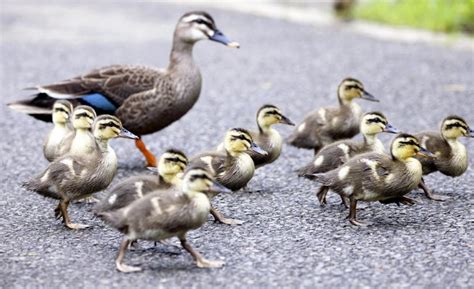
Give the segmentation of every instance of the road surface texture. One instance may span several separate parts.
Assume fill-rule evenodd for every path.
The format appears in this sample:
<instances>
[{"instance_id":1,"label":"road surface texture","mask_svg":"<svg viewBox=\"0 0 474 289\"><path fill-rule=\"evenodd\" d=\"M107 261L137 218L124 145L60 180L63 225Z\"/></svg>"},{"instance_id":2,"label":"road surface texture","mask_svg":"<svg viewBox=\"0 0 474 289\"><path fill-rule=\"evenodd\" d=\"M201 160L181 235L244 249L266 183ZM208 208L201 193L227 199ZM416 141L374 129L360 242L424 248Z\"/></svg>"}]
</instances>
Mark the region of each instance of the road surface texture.
<instances>
[{"instance_id":1,"label":"road surface texture","mask_svg":"<svg viewBox=\"0 0 474 289\"><path fill-rule=\"evenodd\" d=\"M380 99L380 103L359 102L365 110L383 111L395 126L407 132L438 128L440 121L449 114L459 114L474 126L473 52L423 44L403 44L368 38L339 27L317 27L205 7L126 3L48 4L1 2L1 110L0 249L0 287L5 288L302 288L365 288L474 287L473 273L473 140L464 140L471 155L470 168L462 177L454 179L436 173L427 177L427 183L451 199L445 202L429 201L418 190L411 193L418 203L410 207L372 203L359 211L359 219L375 223L367 228L358 228L349 224L336 196L330 194L328 207L320 208L314 195L317 185L297 177L294 170L311 159L312 152L285 146L281 158L275 163L257 171L249 186L252 193L242 191L217 197L215 203L226 215L247 221L239 227L212 223L212 218L201 228L189 234L189 242L207 257L226 261L223 269L199 269L183 249L142 241L139 248L128 252L125 259L128 264L144 266L144 271L135 275L116 272L114 263L121 236L92 215L90 204L72 205L70 211L74 221L93 225L92 229L77 231L66 230L53 216L54 201L24 190L19 184L43 170L47 164L42 155L42 142L51 125L9 110L4 103L29 96L22 88L69 78L94 68L112 64L141 64L162 67L167 65L173 29L177 20L184 12L198 8L209 11L222 31L242 45L240 51L207 41L196 44L194 55L204 79L200 99L190 113L164 130L144 138L151 150L158 154L170 147L179 148L191 155L212 147L221 141L226 129L233 127L255 128L255 112L262 104L271 103L277 105L295 122L300 122L307 112L315 108L336 104L336 87L342 78L352 76L362 80L367 90ZM112 143L119 157L119 171L114 183L128 176L144 173L144 161L131 140L117 140ZM281 135L288 136L292 128L280 126ZM382 136L387 145L392 136Z\"/></svg>"}]
</instances>

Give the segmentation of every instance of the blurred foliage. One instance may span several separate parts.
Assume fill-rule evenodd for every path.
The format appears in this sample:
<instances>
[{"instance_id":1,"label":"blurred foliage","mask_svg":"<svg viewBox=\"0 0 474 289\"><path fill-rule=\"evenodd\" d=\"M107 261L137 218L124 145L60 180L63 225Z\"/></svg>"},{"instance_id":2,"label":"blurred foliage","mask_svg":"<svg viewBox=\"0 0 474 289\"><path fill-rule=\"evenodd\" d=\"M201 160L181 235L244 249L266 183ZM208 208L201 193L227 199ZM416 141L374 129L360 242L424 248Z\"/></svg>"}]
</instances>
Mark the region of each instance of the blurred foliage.
<instances>
[{"instance_id":1,"label":"blurred foliage","mask_svg":"<svg viewBox=\"0 0 474 289\"><path fill-rule=\"evenodd\" d=\"M474 0L367 0L365 1L359 1L353 12L355 17L363 19L401 26L408 26L442 32L466 32L474 35Z\"/></svg>"}]
</instances>

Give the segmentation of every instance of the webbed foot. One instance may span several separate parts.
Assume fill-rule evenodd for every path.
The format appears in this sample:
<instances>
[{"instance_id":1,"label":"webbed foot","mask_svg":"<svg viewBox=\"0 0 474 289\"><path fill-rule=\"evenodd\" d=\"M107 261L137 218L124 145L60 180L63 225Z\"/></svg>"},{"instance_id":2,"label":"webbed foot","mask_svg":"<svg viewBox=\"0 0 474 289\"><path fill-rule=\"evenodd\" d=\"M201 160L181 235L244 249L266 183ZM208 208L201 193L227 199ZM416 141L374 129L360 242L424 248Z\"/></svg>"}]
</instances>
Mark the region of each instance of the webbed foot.
<instances>
[{"instance_id":1,"label":"webbed foot","mask_svg":"<svg viewBox=\"0 0 474 289\"><path fill-rule=\"evenodd\" d=\"M130 273L142 271L143 270L139 267L131 266L121 263L116 263L116 269L121 272L126 273Z\"/></svg>"},{"instance_id":2,"label":"webbed foot","mask_svg":"<svg viewBox=\"0 0 474 289\"><path fill-rule=\"evenodd\" d=\"M213 260L209 260L202 258L200 259L198 259L196 263L199 268L221 268L226 263L223 261Z\"/></svg>"},{"instance_id":3,"label":"webbed foot","mask_svg":"<svg viewBox=\"0 0 474 289\"><path fill-rule=\"evenodd\" d=\"M227 218L223 218L215 221L218 222L219 222L223 224L230 225L240 225L244 223L244 221L236 219Z\"/></svg>"},{"instance_id":4,"label":"webbed foot","mask_svg":"<svg viewBox=\"0 0 474 289\"><path fill-rule=\"evenodd\" d=\"M430 199L436 201L445 201L449 199L450 199L450 197L441 195L435 194L431 192L428 194L427 192L426 196Z\"/></svg>"},{"instance_id":5,"label":"webbed foot","mask_svg":"<svg viewBox=\"0 0 474 289\"><path fill-rule=\"evenodd\" d=\"M77 230L89 228L92 226L88 225L82 224L71 223L67 223L64 225L68 228L73 230Z\"/></svg>"},{"instance_id":6,"label":"webbed foot","mask_svg":"<svg viewBox=\"0 0 474 289\"><path fill-rule=\"evenodd\" d=\"M352 225L362 227L366 227L370 225L371 225L371 223L367 223L361 222L355 219L351 219L349 220Z\"/></svg>"}]
</instances>

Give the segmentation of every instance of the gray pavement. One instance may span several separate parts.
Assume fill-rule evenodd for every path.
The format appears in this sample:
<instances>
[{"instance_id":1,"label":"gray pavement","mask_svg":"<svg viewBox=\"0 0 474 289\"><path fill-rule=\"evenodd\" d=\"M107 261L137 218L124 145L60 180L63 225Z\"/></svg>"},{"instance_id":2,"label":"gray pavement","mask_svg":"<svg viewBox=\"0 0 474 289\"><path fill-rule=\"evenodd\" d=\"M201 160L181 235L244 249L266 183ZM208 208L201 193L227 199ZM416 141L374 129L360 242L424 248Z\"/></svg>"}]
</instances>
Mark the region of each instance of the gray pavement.
<instances>
[{"instance_id":1,"label":"gray pavement","mask_svg":"<svg viewBox=\"0 0 474 289\"><path fill-rule=\"evenodd\" d=\"M254 193L241 192L217 197L216 204L227 215L247 221L244 225L231 227L210 222L189 234L189 241L207 257L226 260L226 265L223 269L210 270L196 268L190 256L181 249L141 241L140 248L126 254L128 264L141 264L145 270L141 273L128 275L117 272L113 266L121 235L93 217L90 204L73 205L70 210L74 220L94 225L93 229L77 232L67 231L53 216L54 202L20 188L20 183L43 170L47 164L42 156L41 145L50 126L9 110L1 104L0 237L0 287L5 288L274 288L365 288L369 287L408 288L473 287L473 162L464 176L454 179L436 173L428 177L427 183L452 199L444 203L429 201L418 190L410 194L419 203L410 207L372 203L359 212L360 219L374 222L373 227L355 228L344 219L347 213L340 207L338 198L331 194L327 208L318 207L314 194L317 186L309 181L298 179L293 171L311 158L311 152L285 146L281 159L274 164L258 171L249 186ZM21 88L67 78L100 66L117 63L162 66L167 64L173 26L182 13L195 8L205 9L211 13L222 31L241 43L241 50L235 50L210 42L199 43L195 49L195 58L201 67L204 83L200 99L192 111L179 121L162 131L144 138L157 155L169 147L180 148L190 155L212 147L220 141L226 129L235 126L254 127L255 111L263 104L272 102L298 123L310 109L336 104L335 88L343 77L352 76L363 81L368 91L380 98L380 103L360 102L364 110L382 110L396 127L411 132L437 128L442 118L453 113L462 115L474 126L473 102L474 82L473 53L422 44L403 44L367 38L340 27L316 27L196 6L168 6L147 3L81 4L21 4L2 1L0 9L1 102L5 103L28 95ZM143 172L143 160L131 141L121 140L112 143L119 157L119 171L115 181ZM473 153L474 141L465 140L469 153ZM280 131L286 137L290 132L289 128L281 126ZM387 144L391 136L382 136Z\"/></svg>"}]
</instances>

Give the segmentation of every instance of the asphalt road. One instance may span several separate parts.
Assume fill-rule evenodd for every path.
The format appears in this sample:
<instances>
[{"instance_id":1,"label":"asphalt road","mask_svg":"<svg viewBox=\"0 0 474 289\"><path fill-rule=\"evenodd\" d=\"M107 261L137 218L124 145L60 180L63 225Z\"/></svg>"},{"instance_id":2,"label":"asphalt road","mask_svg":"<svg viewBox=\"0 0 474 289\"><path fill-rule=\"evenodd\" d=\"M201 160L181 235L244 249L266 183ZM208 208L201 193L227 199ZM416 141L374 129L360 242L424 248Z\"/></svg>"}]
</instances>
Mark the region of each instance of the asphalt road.
<instances>
[{"instance_id":1,"label":"asphalt road","mask_svg":"<svg viewBox=\"0 0 474 289\"><path fill-rule=\"evenodd\" d=\"M121 235L92 216L91 205L72 205L71 210L73 220L94 225L92 229L78 232L69 231L53 218L54 202L22 189L19 184L44 169L47 164L42 155L42 141L51 126L10 110L1 104L0 145L2 170L0 176L0 288L129 288L258 288L331 287L335 288L408 287L452 288L473 286L473 166L461 177L454 179L438 174L429 175L426 182L451 199L443 203L426 200L418 190L410 194L419 203L410 207L372 203L358 213L361 220L369 220L375 224L367 228L355 228L344 219L347 213L340 207L338 198L331 194L327 208L320 208L313 193L318 187L310 181L298 179L293 171L311 158L311 152L285 146L281 159L257 172L249 187L254 193L241 192L217 197L216 204L227 215L247 221L239 227L214 224L211 220L200 229L189 233L189 242L207 257L226 260L225 268L212 270L196 268L190 256L181 249L141 241L140 248L127 254L126 261L133 265L141 264L145 270L141 273L128 275L117 272L113 266ZM336 104L336 86L343 77L352 76L363 81L367 90L381 99L380 103L359 102L365 110L380 110L400 129L410 132L437 128L441 119L450 114L462 115L474 126L473 102L474 84L473 52L423 44L403 44L367 38L338 27L316 27L208 8L221 30L242 44L240 50L229 49L216 43L202 42L195 47L195 58L200 66L204 81L201 97L194 109L179 121L162 131L144 138L157 155L169 147L176 147L191 155L218 144L227 128L239 126L253 128L256 110L264 103L274 103L296 122L301 121L305 113L314 108ZM1 99L2 104L28 95L21 88L68 78L93 68L115 63L163 66L167 64L173 28L180 15L197 7L150 4L58 4L44 5L7 3L2 1L0 9ZM143 172L143 160L131 141L121 140L113 143L119 157L119 171L115 181ZM474 145L472 140L464 140L472 157ZM285 137L291 132L288 127L279 127ZM387 144L391 136L382 136Z\"/></svg>"}]
</instances>

